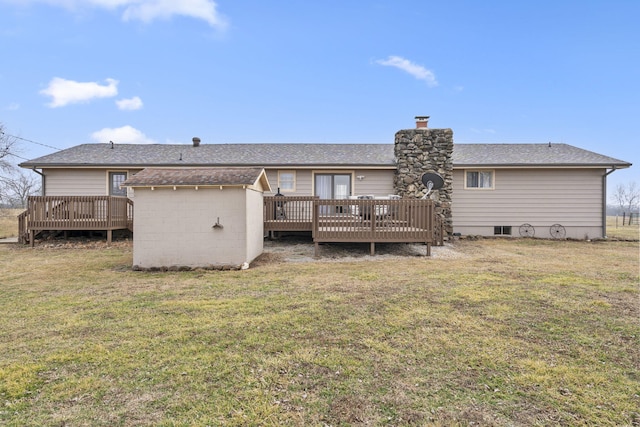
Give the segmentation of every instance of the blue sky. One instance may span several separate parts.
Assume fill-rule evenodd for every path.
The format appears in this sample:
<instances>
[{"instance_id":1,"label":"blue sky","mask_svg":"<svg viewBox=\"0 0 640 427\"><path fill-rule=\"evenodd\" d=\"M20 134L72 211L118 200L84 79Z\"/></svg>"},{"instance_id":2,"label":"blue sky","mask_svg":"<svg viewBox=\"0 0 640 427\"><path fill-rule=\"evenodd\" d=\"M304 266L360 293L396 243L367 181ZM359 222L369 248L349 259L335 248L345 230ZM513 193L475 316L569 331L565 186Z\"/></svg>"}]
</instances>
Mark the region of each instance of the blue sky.
<instances>
[{"instance_id":1,"label":"blue sky","mask_svg":"<svg viewBox=\"0 0 640 427\"><path fill-rule=\"evenodd\" d=\"M415 115L430 115L430 128L453 128L455 142L537 143L562 142L634 163L634 168L614 172L609 178L609 193L618 183L640 182L640 126L640 2L634 0L526 1L327 0L323 1L181 0L0 0L0 120L8 133L59 149L87 142L188 143L196 135L205 143L279 142L392 143L396 130L414 127ZM23 141L20 156L28 159L53 152L51 148Z\"/></svg>"}]
</instances>

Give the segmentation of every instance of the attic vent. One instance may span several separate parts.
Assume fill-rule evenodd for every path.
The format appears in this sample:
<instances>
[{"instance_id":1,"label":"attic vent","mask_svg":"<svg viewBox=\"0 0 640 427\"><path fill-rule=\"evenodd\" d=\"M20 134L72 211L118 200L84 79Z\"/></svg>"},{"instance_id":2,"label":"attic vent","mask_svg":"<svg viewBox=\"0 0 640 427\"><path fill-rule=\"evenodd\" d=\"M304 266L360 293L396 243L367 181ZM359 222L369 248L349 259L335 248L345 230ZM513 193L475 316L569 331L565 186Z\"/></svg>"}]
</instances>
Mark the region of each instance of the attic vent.
<instances>
[{"instance_id":1,"label":"attic vent","mask_svg":"<svg viewBox=\"0 0 640 427\"><path fill-rule=\"evenodd\" d=\"M198 147L200 145L201 139L198 137L192 137L193 147Z\"/></svg>"}]
</instances>

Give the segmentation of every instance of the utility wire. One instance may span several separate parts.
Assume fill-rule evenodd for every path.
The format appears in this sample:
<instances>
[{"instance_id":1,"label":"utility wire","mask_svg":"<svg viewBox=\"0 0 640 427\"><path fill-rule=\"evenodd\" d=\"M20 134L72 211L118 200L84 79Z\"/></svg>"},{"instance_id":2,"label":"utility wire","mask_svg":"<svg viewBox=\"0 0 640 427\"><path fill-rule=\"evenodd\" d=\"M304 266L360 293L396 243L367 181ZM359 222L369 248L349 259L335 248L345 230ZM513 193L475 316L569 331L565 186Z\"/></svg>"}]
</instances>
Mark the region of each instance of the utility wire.
<instances>
[{"instance_id":1,"label":"utility wire","mask_svg":"<svg viewBox=\"0 0 640 427\"><path fill-rule=\"evenodd\" d=\"M29 159L25 158L21 156L14 154L10 152L8 152L7 155L19 158L19 159L27 161L31 159Z\"/></svg>"},{"instance_id":2,"label":"utility wire","mask_svg":"<svg viewBox=\"0 0 640 427\"><path fill-rule=\"evenodd\" d=\"M41 143L14 135L11 135L4 133L3 134L9 137L15 138L20 140L38 145L48 148L54 149L59 151L63 150L46 144ZM15 156L18 157L20 156Z\"/></svg>"}]
</instances>

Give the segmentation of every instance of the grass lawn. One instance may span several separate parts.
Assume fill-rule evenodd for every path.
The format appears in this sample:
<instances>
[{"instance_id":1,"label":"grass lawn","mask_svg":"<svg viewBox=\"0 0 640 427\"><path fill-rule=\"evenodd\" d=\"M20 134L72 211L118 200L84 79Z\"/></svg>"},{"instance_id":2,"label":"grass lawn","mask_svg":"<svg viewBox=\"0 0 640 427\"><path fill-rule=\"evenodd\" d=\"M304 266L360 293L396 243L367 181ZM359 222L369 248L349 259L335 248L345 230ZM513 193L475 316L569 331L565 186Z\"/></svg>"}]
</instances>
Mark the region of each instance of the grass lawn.
<instances>
[{"instance_id":1,"label":"grass lawn","mask_svg":"<svg viewBox=\"0 0 640 427\"><path fill-rule=\"evenodd\" d=\"M628 225L628 223L622 224L622 217L608 216L607 219L607 236L613 239L617 239L640 240L640 226L638 222L634 220L634 224Z\"/></svg>"},{"instance_id":2,"label":"grass lawn","mask_svg":"<svg viewBox=\"0 0 640 427\"><path fill-rule=\"evenodd\" d=\"M0 424L9 426L154 425L456 425L638 425L640 418L639 248L637 242L593 242L494 239L456 242L456 256L446 259L415 257L349 262L263 262L246 271L148 273L131 271L131 247L122 243L106 249L103 242L75 249L0 245Z\"/></svg>"},{"instance_id":3,"label":"grass lawn","mask_svg":"<svg viewBox=\"0 0 640 427\"><path fill-rule=\"evenodd\" d=\"M18 221L17 216L25 210L22 209L0 209L0 239L10 237L16 237L18 234Z\"/></svg>"}]
</instances>

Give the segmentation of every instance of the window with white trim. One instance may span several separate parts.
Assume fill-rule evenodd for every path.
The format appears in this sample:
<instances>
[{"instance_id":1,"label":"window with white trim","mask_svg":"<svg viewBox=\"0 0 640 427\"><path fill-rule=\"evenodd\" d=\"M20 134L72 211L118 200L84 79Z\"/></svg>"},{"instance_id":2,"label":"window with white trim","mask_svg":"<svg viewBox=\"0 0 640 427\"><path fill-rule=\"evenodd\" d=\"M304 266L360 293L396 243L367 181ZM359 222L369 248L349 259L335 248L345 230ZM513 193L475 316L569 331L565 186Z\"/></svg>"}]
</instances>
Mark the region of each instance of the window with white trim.
<instances>
[{"instance_id":1,"label":"window with white trim","mask_svg":"<svg viewBox=\"0 0 640 427\"><path fill-rule=\"evenodd\" d=\"M127 189L123 187L121 189L120 185L127 179L127 172L109 172L108 176L109 178L109 195L114 196L127 196Z\"/></svg>"},{"instance_id":2,"label":"window with white trim","mask_svg":"<svg viewBox=\"0 0 640 427\"><path fill-rule=\"evenodd\" d=\"M494 189L494 171L471 170L467 170L465 173L465 189Z\"/></svg>"},{"instance_id":3,"label":"window with white trim","mask_svg":"<svg viewBox=\"0 0 640 427\"><path fill-rule=\"evenodd\" d=\"M296 187L296 176L295 171L278 171L278 187L281 191L290 192L295 191Z\"/></svg>"}]
</instances>

